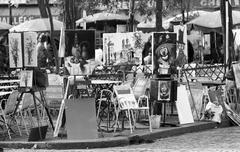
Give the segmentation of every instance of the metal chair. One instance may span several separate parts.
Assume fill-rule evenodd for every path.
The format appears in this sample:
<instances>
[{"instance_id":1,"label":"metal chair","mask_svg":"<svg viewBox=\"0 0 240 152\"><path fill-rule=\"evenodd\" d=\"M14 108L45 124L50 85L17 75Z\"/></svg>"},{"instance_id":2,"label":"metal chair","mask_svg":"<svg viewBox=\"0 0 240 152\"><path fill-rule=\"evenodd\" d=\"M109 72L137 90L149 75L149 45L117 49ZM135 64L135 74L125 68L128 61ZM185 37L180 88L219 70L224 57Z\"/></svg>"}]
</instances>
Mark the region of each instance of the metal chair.
<instances>
[{"instance_id":1,"label":"metal chair","mask_svg":"<svg viewBox=\"0 0 240 152\"><path fill-rule=\"evenodd\" d=\"M13 139L11 138L11 134L10 131L12 131L11 124L9 124L13 121L15 122L20 135L21 137L22 135L19 125L18 124L17 118L15 113L15 115L13 115L16 106L16 102L18 98L19 93L17 92L19 91L13 91L9 96L7 100L6 99L2 99L0 102L0 116L2 119L5 126L6 127L9 138L9 139ZM2 105L4 101L5 103L5 107L3 110ZM22 119L24 122L23 118L22 116Z\"/></svg>"},{"instance_id":2,"label":"metal chair","mask_svg":"<svg viewBox=\"0 0 240 152\"><path fill-rule=\"evenodd\" d=\"M129 120L129 124L131 133L132 133L134 128L136 124L136 120L134 116L134 111L141 110L147 110L148 117L149 121L149 129L151 133L152 131L150 116L149 106L148 99L146 106L143 106L138 103L135 97L132 88L131 89L130 85L120 85L118 86L114 86L114 91L116 95L118 105L118 109L116 109L116 121L114 131L115 133L118 122L118 118L119 114L121 111L125 111L127 116ZM133 119L133 123L132 121Z\"/></svg>"}]
</instances>

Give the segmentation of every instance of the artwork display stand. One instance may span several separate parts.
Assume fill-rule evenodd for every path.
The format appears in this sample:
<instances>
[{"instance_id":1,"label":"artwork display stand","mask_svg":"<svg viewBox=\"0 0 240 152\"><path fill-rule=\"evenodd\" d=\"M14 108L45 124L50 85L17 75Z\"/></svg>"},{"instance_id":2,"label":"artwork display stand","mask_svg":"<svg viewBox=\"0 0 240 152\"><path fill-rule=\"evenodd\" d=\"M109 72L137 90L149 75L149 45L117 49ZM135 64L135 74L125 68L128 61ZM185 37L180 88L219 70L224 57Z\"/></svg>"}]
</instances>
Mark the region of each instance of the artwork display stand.
<instances>
[{"instance_id":1,"label":"artwork display stand","mask_svg":"<svg viewBox=\"0 0 240 152\"><path fill-rule=\"evenodd\" d=\"M177 127L178 125L177 124L169 123L166 122L166 105L168 101L161 101L163 104L164 111L163 114L163 122L161 124L162 127L169 126L173 127Z\"/></svg>"}]
</instances>

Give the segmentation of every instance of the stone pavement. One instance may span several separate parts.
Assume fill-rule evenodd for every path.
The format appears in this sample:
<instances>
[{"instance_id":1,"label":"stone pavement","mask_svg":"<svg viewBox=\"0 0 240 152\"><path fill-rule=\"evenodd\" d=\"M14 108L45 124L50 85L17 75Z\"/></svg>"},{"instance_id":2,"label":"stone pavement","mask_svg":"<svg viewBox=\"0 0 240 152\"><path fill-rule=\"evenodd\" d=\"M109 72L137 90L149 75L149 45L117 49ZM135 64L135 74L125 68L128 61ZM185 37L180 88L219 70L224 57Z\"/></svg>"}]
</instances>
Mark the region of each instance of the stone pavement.
<instances>
[{"instance_id":1,"label":"stone pavement","mask_svg":"<svg viewBox=\"0 0 240 152\"><path fill-rule=\"evenodd\" d=\"M166 138L161 139L157 140L153 143L133 145L123 147L107 148L100 149L100 148L96 149L80 150L81 149L75 150L33 150L36 152L58 152L56 151L63 152L189 152L187 151L196 152L240 152L240 127L228 127L226 128L222 128L214 129L206 131L194 133L190 133L178 136ZM12 149L5 149L5 152L30 152L34 149L18 149L20 150Z\"/></svg>"}]
</instances>

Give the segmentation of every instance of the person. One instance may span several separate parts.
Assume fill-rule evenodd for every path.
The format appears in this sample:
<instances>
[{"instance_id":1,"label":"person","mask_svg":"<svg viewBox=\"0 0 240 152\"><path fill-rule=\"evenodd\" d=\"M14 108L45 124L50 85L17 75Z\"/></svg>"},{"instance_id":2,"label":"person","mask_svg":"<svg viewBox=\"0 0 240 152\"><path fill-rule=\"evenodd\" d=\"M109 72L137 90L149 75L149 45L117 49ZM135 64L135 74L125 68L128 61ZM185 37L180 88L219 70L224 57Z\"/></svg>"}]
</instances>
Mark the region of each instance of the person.
<instances>
[{"instance_id":1,"label":"person","mask_svg":"<svg viewBox=\"0 0 240 152\"><path fill-rule=\"evenodd\" d=\"M44 46L44 42L45 42L47 37L46 36L44 33L41 33L38 38L38 43L36 47L37 51L38 56L37 54L38 66L39 68L46 67L47 65L47 51L45 47Z\"/></svg>"},{"instance_id":2,"label":"person","mask_svg":"<svg viewBox=\"0 0 240 152\"><path fill-rule=\"evenodd\" d=\"M149 55L149 51L151 51L151 39L149 38L148 42L145 43L144 46L142 53L142 63L144 66L145 62L144 60L145 58L146 57Z\"/></svg>"},{"instance_id":3,"label":"person","mask_svg":"<svg viewBox=\"0 0 240 152\"><path fill-rule=\"evenodd\" d=\"M221 117L223 110L222 106L219 103L217 97L214 101L213 99L213 102L208 102L208 104L206 106L204 115L205 119L208 119L215 122L221 123Z\"/></svg>"}]
</instances>

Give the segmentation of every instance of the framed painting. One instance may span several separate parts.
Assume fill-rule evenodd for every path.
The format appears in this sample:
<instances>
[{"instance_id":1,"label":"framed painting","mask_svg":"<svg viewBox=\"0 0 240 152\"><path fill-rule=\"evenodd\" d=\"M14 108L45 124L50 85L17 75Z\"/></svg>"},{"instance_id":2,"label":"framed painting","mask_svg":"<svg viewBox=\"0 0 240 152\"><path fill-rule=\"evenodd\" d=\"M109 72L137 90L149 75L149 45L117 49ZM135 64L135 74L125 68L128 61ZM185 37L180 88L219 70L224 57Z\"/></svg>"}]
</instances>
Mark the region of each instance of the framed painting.
<instances>
[{"instance_id":1,"label":"framed painting","mask_svg":"<svg viewBox=\"0 0 240 152\"><path fill-rule=\"evenodd\" d=\"M20 87L32 87L33 85L33 70L23 70L22 72L21 70L20 79Z\"/></svg>"},{"instance_id":2,"label":"framed painting","mask_svg":"<svg viewBox=\"0 0 240 152\"><path fill-rule=\"evenodd\" d=\"M25 32L24 35L24 66L27 67L37 67L38 65L37 59L38 53L36 48L37 46L37 40L38 34L35 32Z\"/></svg>"},{"instance_id":3,"label":"framed painting","mask_svg":"<svg viewBox=\"0 0 240 152\"><path fill-rule=\"evenodd\" d=\"M20 33L9 33L9 62L10 68L21 68L23 67L23 63L22 46L22 34Z\"/></svg>"},{"instance_id":4,"label":"framed painting","mask_svg":"<svg viewBox=\"0 0 240 152\"><path fill-rule=\"evenodd\" d=\"M152 57L153 63L152 61L153 67L153 73L165 74L169 74L171 65L174 64L174 60L176 59L176 33L164 33L161 32L157 33L153 33L152 38L153 36L152 43L153 44L152 51Z\"/></svg>"}]
</instances>

